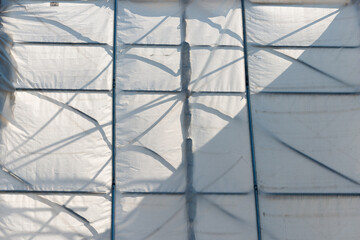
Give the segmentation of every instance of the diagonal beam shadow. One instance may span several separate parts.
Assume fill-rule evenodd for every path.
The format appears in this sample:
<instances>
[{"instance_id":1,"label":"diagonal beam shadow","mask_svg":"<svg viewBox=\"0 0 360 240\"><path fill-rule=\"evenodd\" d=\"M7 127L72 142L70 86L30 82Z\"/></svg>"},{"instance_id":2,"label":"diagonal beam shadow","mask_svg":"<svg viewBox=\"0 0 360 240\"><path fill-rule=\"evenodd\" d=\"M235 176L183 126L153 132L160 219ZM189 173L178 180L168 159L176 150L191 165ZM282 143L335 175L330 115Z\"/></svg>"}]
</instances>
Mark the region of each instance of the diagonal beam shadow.
<instances>
[{"instance_id":1,"label":"diagonal beam shadow","mask_svg":"<svg viewBox=\"0 0 360 240\"><path fill-rule=\"evenodd\" d=\"M87 120L88 120L94 124L96 128L100 133L101 134L104 141L108 146L110 150L112 147L112 145L108 139L105 132L104 131L97 120L84 112L68 104L64 103L61 102L53 98L37 93L33 92L29 92L29 94L36 96L41 99L45 100L54 104L65 109L75 113L76 114Z\"/></svg>"},{"instance_id":2,"label":"diagonal beam shadow","mask_svg":"<svg viewBox=\"0 0 360 240\"><path fill-rule=\"evenodd\" d=\"M299 28L300 29L295 30L292 32L287 34L282 37L278 38L278 39L273 41L266 45L269 46L270 46L274 44L291 36L292 35L297 33L309 27L326 19L340 12L340 9L337 10L320 18L304 26Z\"/></svg>"},{"instance_id":3,"label":"diagonal beam shadow","mask_svg":"<svg viewBox=\"0 0 360 240\"><path fill-rule=\"evenodd\" d=\"M357 185L360 185L360 182L359 182L348 176L336 170L306 154L290 145L285 142L269 130L264 127L259 123L255 120L257 127L261 129L266 133L273 139L277 142L282 145L301 156L310 161L336 175L348 181Z\"/></svg>"},{"instance_id":4,"label":"diagonal beam shadow","mask_svg":"<svg viewBox=\"0 0 360 240\"><path fill-rule=\"evenodd\" d=\"M19 6L25 9L26 12L29 13L27 17L24 13L20 18L25 20L34 21L34 19L36 19L43 24L44 24L49 31L56 33L56 32L47 26L47 24L50 24L63 30L74 36L75 36L80 40L87 42L96 42L89 38L84 36L78 32L67 26L57 21L52 20L43 18L35 15L35 14L29 11L28 10L27 8L16 0L13 1Z\"/></svg>"},{"instance_id":5,"label":"diagonal beam shadow","mask_svg":"<svg viewBox=\"0 0 360 240\"><path fill-rule=\"evenodd\" d=\"M118 120L118 122L123 121L123 120L128 118L135 114L152 108L170 101L177 99L177 96L172 97L164 100L160 100L169 96L167 95L165 95L164 93L164 95L157 98L145 104L140 107L133 110L121 116L121 120Z\"/></svg>"},{"instance_id":6,"label":"diagonal beam shadow","mask_svg":"<svg viewBox=\"0 0 360 240\"><path fill-rule=\"evenodd\" d=\"M239 41L242 41L241 36L239 35L235 32L228 29L227 29L231 21L234 17L235 11L233 11L225 24L223 29L221 25L216 23L212 21L208 18L204 17L205 18L196 18L196 19L205 23L218 30L219 34L226 34L235 39ZM216 42L216 45L219 44L221 37L222 36L219 36Z\"/></svg>"},{"instance_id":7,"label":"diagonal beam shadow","mask_svg":"<svg viewBox=\"0 0 360 240\"><path fill-rule=\"evenodd\" d=\"M171 165L166 159L159 154L153 150L149 148L144 146L131 145L122 148L122 151L131 151L140 152L147 155L152 157L155 159L172 172L174 173L176 170L176 168Z\"/></svg>"},{"instance_id":8,"label":"diagonal beam shadow","mask_svg":"<svg viewBox=\"0 0 360 240\"><path fill-rule=\"evenodd\" d=\"M150 65L158 68L168 73L173 76L179 76L180 74L180 68L176 74L172 69L171 69L165 65L153 60L147 58L132 54L125 54L121 57L123 57L127 59L133 59L141 61Z\"/></svg>"},{"instance_id":9,"label":"diagonal beam shadow","mask_svg":"<svg viewBox=\"0 0 360 240\"><path fill-rule=\"evenodd\" d=\"M175 98L176 100L153 124L146 129L140 134L127 143L128 144L120 148L123 150L128 151L135 151L133 150L139 151L145 154L147 154L151 156L168 169L173 172L177 171L176 170L168 161L156 152L146 147L141 144L140 139L144 136L149 132L165 118L178 103L181 101ZM133 145L136 141L137 142L142 146ZM169 99L168 99L164 101L166 102L171 100ZM160 103L156 103L157 106Z\"/></svg>"},{"instance_id":10,"label":"diagonal beam shadow","mask_svg":"<svg viewBox=\"0 0 360 240\"><path fill-rule=\"evenodd\" d=\"M136 142L137 142L145 135L149 132L165 118L168 113L170 113L173 108L181 101L177 99L169 108L169 109L164 112L153 124L146 129L140 134L134 138L130 141L129 141L128 145L130 145Z\"/></svg>"},{"instance_id":11,"label":"diagonal beam shadow","mask_svg":"<svg viewBox=\"0 0 360 240\"><path fill-rule=\"evenodd\" d=\"M91 233L98 235L98 234L94 227L91 226L89 221L85 218L71 209L65 206L74 196L70 197L68 201L63 205L61 205L57 203L51 201L34 193L32 197L32 194L27 194L27 196L41 202L58 211L58 213L60 212L64 212L71 216L75 219L83 223L88 229ZM2 170L16 180L24 185L30 190L34 190L33 185L28 182L12 172L6 169L4 166L0 165L1 169Z\"/></svg>"},{"instance_id":12,"label":"diagonal beam shadow","mask_svg":"<svg viewBox=\"0 0 360 240\"><path fill-rule=\"evenodd\" d=\"M13 169L14 170L16 170L27 165L44 157L66 146L72 143L77 141L82 138L86 136L87 135L83 135L84 131L80 133L75 135L65 139L66 140L61 140L59 141L55 144L50 144L53 146L57 146L55 145L62 144L53 149L40 155L40 156L20 165ZM42 148L30 153L30 154L34 154L40 151L49 147L50 146L45 146L47 147ZM23 156L18 158L13 161L14 162L16 162L27 157L27 155L25 155ZM92 129L87 132L92 132L97 131L93 129L95 128ZM64 141L67 140L71 140L67 142ZM111 125L111 123L108 123L108 125Z\"/></svg>"},{"instance_id":13,"label":"diagonal beam shadow","mask_svg":"<svg viewBox=\"0 0 360 240\"><path fill-rule=\"evenodd\" d=\"M221 206L219 204L212 202L214 201L209 200L207 196L204 196L200 195L200 197L214 207L221 212L233 219L237 221L239 221L247 225L252 228L254 226L245 221L244 219L240 218L234 214L226 210Z\"/></svg>"},{"instance_id":14,"label":"diagonal beam shadow","mask_svg":"<svg viewBox=\"0 0 360 240\"><path fill-rule=\"evenodd\" d=\"M332 75L313 66L299 59L295 58L292 57L284 53L277 51L273 49L266 49L264 50L270 52L273 54L277 56L282 58L286 58L299 63L315 71L316 72L321 74L343 85L347 87L353 88L357 91L359 91L360 89L358 86L352 85L347 83L343 80L336 77Z\"/></svg>"},{"instance_id":15,"label":"diagonal beam shadow","mask_svg":"<svg viewBox=\"0 0 360 240\"><path fill-rule=\"evenodd\" d=\"M41 132L64 110L64 108L61 108L39 129L15 148L8 152L9 155L16 151L22 147L28 142L36 136ZM85 88L98 78L107 68L107 67L111 65L111 61L96 77L84 85L81 89ZM69 105L80 93L81 92L76 92L65 104L65 105Z\"/></svg>"}]
</instances>

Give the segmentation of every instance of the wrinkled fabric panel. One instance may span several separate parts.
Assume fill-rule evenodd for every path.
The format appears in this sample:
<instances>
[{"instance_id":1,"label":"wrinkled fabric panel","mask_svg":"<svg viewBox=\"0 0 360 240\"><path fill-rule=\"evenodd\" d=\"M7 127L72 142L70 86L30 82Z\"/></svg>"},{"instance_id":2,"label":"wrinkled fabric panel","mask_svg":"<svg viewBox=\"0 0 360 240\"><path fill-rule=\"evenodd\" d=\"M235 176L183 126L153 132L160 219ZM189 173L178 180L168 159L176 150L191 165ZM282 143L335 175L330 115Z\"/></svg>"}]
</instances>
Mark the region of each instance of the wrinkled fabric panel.
<instances>
[{"instance_id":1,"label":"wrinkled fabric panel","mask_svg":"<svg viewBox=\"0 0 360 240\"><path fill-rule=\"evenodd\" d=\"M157 94L147 94L127 93L117 92L116 107L116 117L117 121L116 126L116 142L117 152L116 156L117 180L117 185L121 191L146 192L171 192L184 191L185 181L185 168L183 163L182 148L183 139L181 125L181 117L182 104L180 96L175 95Z\"/></svg>"},{"instance_id":2,"label":"wrinkled fabric panel","mask_svg":"<svg viewBox=\"0 0 360 240\"><path fill-rule=\"evenodd\" d=\"M74 93L16 92L12 110L13 118L1 129L3 156L0 161L1 165L7 170L16 175L18 179L3 170L0 186L1 190L14 190L69 191L91 191L108 192L111 184L111 98L108 93Z\"/></svg>"},{"instance_id":3,"label":"wrinkled fabric panel","mask_svg":"<svg viewBox=\"0 0 360 240\"><path fill-rule=\"evenodd\" d=\"M318 95L314 96L308 95L290 95L261 94L252 96L252 104L257 162L258 177L261 188L266 191L279 192L360 192L360 177L358 169L359 161L357 157L360 153L357 144L359 140L358 132L360 128L357 120L360 116L360 97L356 95Z\"/></svg>"},{"instance_id":4,"label":"wrinkled fabric panel","mask_svg":"<svg viewBox=\"0 0 360 240\"><path fill-rule=\"evenodd\" d=\"M261 196L262 203L261 208L263 240L284 239L306 240L319 239L328 239L332 240L343 239L357 239L359 235L358 223L360 219L359 198L354 196L322 197L312 197L306 196L300 197L278 196Z\"/></svg>"},{"instance_id":5,"label":"wrinkled fabric panel","mask_svg":"<svg viewBox=\"0 0 360 240\"><path fill-rule=\"evenodd\" d=\"M275 48L277 49L251 47L249 53L249 65L250 87L252 92L335 92L357 92L360 88L359 80L360 70L359 66L360 60L360 48L327 48L323 49L317 48Z\"/></svg>"},{"instance_id":6,"label":"wrinkled fabric panel","mask_svg":"<svg viewBox=\"0 0 360 240\"><path fill-rule=\"evenodd\" d=\"M180 47L163 47L157 46L155 47L124 47L118 49L117 62L117 88L124 90L150 90L173 91L179 91L181 83L180 76Z\"/></svg>"},{"instance_id":7,"label":"wrinkled fabric panel","mask_svg":"<svg viewBox=\"0 0 360 240\"><path fill-rule=\"evenodd\" d=\"M16 73L14 86L18 88L62 89L87 89L110 90L112 86L112 47L105 45L100 47L96 46L47 45L15 44L11 50L11 53L17 65L15 69Z\"/></svg>"},{"instance_id":8,"label":"wrinkled fabric panel","mask_svg":"<svg viewBox=\"0 0 360 240\"><path fill-rule=\"evenodd\" d=\"M254 231L254 226L256 223L255 209L254 202L254 198L252 194L241 196L222 195L202 196L198 197L197 217L198 219L195 224L196 234L198 240L236 240L240 238L245 238L251 240L257 239L256 231Z\"/></svg>"},{"instance_id":9,"label":"wrinkled fabric panel","mask_svg":"<svg viewBox=\"0 0 360 240\"><path fill-rule=\"evenodd\" d=\"M52 195L29 194L0 194L0 239L17 240L34 239L38 240L55 239L63 240L74 239L74 240L87 239L101 240L110 238L110 229L109 231L111 208L111 203L106 195L92 196Z\"/></svg>"},{"instance_id":10,"label":"wrinkled fabric panel","mask_svg":"<svg viewBox=\"0 0 360 240\"><path fill-rule=\"evenodd\" d=\"M187 41L191 45L226 45L243 46L241 2L237 0L195 0L190 2L186 9L187 35Z\"/></svg>"},{"instance_id":11,"label":"wrinkled fabric panel","mask_svg":"<svg viewBox=\"0 0 360 240\"><path fill-rule=\"evenodd\" d=\"M252 170L249 138L248 119L245 95L233 95L229 96L219 95L206 95L196 94L190 100L190 105L192 113L192 121L190 130L193 141L194 163L194 183L195 189L199 192L218 192L222 193L233 192L248 192L252 191Z\"/></svg>"},{"instance_id":12,"label":"wrinkled fabric panel","mask_svg":"<svg viewBox=\"0 0 360 240\"><path fill-rule=\"evenodd\" d=\"M180 22L181 10L179 2L175 1L140 1L122 0L118 2L117 35L117 40L119 44L181 44Z\"/></svg>"},{"instance_id":13,"label":"wrinkled fabric panel","mask_svg":"<svg viewBox=\"0 0 360 240\"><path fill-rule=\"evenodd\" d=\"M250 44L284 46L360 46L360 32L358 18L358 12L354 4L345 5L341 4L329 5L272 5L254 4L248 3L246 6L246 13L248 40Z\"/></svg>"},{"instance_id":14,"label":"wrinkled fabric panel","mask_svg":"<svg viewBox=\"0 0 360 240\"><path fill-rule=\"evenodd\" d=\"M190 90L198 92L206 91L213 92L245 92L244 56L242 48L217 47L213 48L209 47L193 47L190 51L190 58L192 69L192 73L190 85Z\"/></svg>"},{"instance_id":15,"label":"wrinkled fabric panel","mask_svg":"<svg viewBox=\"0 0 360 240\"><path fill-rule=\"evenodd\" d=\"M135 240L147 239L151 240L162 239L169 239L180 240L187 239L187 222L185 202L185 198L182 196L168 196L146 195L128 195L116 194L116 200L117 214L115 219L117 228L116 231L116 239Z\"/></svg>"},{"instance_id":16,"label":"wrinkled fabric panel","mask_svg":"<svg viewBox=\"0 0 360 240\"><path fill-rule=\"evenodd\" d=\"M0 14L4 30L8 33L15 42L51 42L74 43L104 43L112 45L113 37L113 24L114 12L113 8L114 4L113 0L79 1L63 1L57 2L59 6L52 6L49 1L38 0L34 1L30 0L6 0L1 2L5 9Z\"/></svg>"}]
</instances>

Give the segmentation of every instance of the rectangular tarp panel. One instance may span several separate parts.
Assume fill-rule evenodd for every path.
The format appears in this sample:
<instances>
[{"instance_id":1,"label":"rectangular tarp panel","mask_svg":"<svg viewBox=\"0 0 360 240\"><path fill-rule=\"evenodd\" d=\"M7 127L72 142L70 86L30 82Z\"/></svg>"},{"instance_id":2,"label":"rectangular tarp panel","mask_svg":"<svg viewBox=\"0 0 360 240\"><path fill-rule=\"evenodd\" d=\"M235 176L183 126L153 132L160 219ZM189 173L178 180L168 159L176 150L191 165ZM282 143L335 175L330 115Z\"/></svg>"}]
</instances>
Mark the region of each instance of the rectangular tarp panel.
<instances>
[{"instance_id":1,"label":"rectangular tarp panel","mask_svg":"<svg viewBox=\"0 0 360 240\"><path fill-rule=\"evenodd\" d=\"M181 118L182 104L181 95L136 93L126 93L118 91L116 102L116 169L117 185L121 191L146 192L173 192L184 191L185 185L185 167L183 163L183 140L181 124Z\"/></svg>"},{"instance_id":2,"label":"rectangular tarp panel","mask_svg":"<svg viewBox=\"0 0 360 240\"><path fill-rule=\"evenodd\" d=\"M288 46L360 46L359 12L355 4L343 5L278 5L256 4L246 3L246 10L248 42L251 44L265 45Z\"/></svg>"},{"instance_id":3,"label":"rectangular tarp panel","mask_svg":"<svg viewBox=\"0 0 360 240\"><path fill-rule=\"evenodd\" d=\"M186 40L191 46L202 45L206 45L217 46L215 45L239 46L243 46L242 25L242 15L241 2L238 0L192 0L186 8L186 17L187 31Z\"/></svg>"},{"instance_id":4,"label":"rectangular tarp panel","mask_svg":"<svg viewBox=\"0 0 360 240\"><path fill-rule=\"evenodd\" d=\"M236 192L248 192L252 191L253 184L252 179L252 172L251 157L249 139L248 118L246 104L246 99L244 94L238 95L210 95L195 94L190 100L190 107L192 114L192 118L190 130L193 143L194 165L194 187L199 192L217 192L221 193Z\"/></svg>"},{"instance_id":5,"label":"rectangular tarp panel","mask_svg":"<svg viewBox=\"0 0 360 240\"><path fill-rule=\"evenodd\" d=\"M259 188L267 192L329 193L345 193L360 192L360 175L358 169L360 152L358 147L360 126L358 120L360 116L360 95L311 95L265 94L255 94L251 96L256 157Z\"/></svg>"},{"instance_id":6,"label":"rectangular tarp panel","mask_svg":"<svg viewBox=\"0 0 360 240\"><path fill-rule=\"evenodd\" d=\"M150 90L165 91L179 91L181 86L180 59L181 61L180 47L148 47L150 46L134 47L127 46L122 48L118 47L117 60L117 67L116 72L117 88L123 90L144 90L152 91Z\"/></svg>"},{"instance_id":7,"label":"rectangular tarp panel","mask_svg":"<svg viewBox=\"0 0 360 240\"><path fill-rule=\"evenodd\" d=\"M190 60L192 72L189 88L193 91L200 92L245 92L244 56L243 49L235 47L213 47L192 47L190 50Z\"/></svg>"},{"instance_id":8,"label":"rectangular tarp panel","mask_svg":"<svg viewBox=\"0 0 360 240\"><path fill-rule=\"evenodd\" d=\"M122 0L118 2L117 33L117 40L118 44L180 44L181 42L180 20L181 12L181 8L179 2L175 1L140 1Z\"/></svg>"},{"instance_id":9,"label":"rectangular tarp panel","mask_svg":"<svg viewBox=\"0 0 360 240\"><path fill-rule=\"evenodd\" d=\"M331 240L346 239L348 240L357 239L360 233L358 226L360 219L359 197L350 196L273 196L261 195L261 217L263 240L272 240L276 239L281 240L289 239L300 240L305 240L324 239Z\"/></svg>"},{"instance_id":10,"label":"rectangular tarp panel","mask_svg":"<svg viewBox=\"0 0 360 240\"><path fill-rule=\"evenodd\" d=\"M32 193L20 194L6 194L0 193L0 238L8 240L33 239L40 240L56 239L57 240L79 240L86 239L99 240L110 239L110 225L111 203L106 195L93 196L77 195L50 195L52 194L41 195Z\"/></svg>"},{"instance_id":11,"label":"rectangular tarp panel","mask_svg":"<svg viewBox=\"0 0 360 240\"><path fill-rule=\"evenodd\" d=\"M336 93L355 92L359 92L360 88L359 78L360 74L360 70L359 66L360 60L360 48L275 48L277 49L251 47L249 51L249 69L250 87L252 92L313 92L331 92Z\"/></svg>"},{"instance_id":12,"label":"rectangular tarp panel","mask_svg":"<svg viewBox=\"0 0 360 240\"><path fill-rule=\"evenodd\" d=\"M112 47L106 45L100 46L89 46L85 45L81 46L68 45L20 44L15 44L11 50L12 57L16 64L14 67L15 76L14 81L14 86L18 88L60 89L84 89L111 90L112 84Z\"/></svg>"},{"instance_id":13,"label":"rectangular tarp panel","mask_svg":"<svg viewBox=\"0 0 360 240\"><path fill-rule=\"evenodd\" d=\"M11 190L68 191L94 191L109 192L111 181L111 96L107 93L80 93L23 91L18 91L7 97L7 105L5 114L1 117L0 134L0 163L3 168L0 177L0 190Z\"/></svg>"},{"instance_id":14,"label":"rectangular tarp panel","mask_svg":"<svg viewBox=\"0 0 360 240\"><path fill-rule=\"evenodd\" d=\"M140 240L145 239L152 240L163 239L182 240L187 239L187 221L185 201L185 196L179 196L141 195L123 195L118 193L116 196L116 204L117 214L115 218L115 239L130 240Z\"/></svg>"},{"instance_id":15,"label":"rectangular tarp panel","mask_svg":"<svg viewBox=\"0 0 360 240\"><path fill-rule=\"evenodd\" d=\"M113 24L114 12L113 8L114 4L114 0L97 0L83 1L79 0L69 1L58 1L53 4L49 1L39 0L6 0L1 2L4 9L1 13L1 22L3 26L3 30L16 42L50 42L73 43L104 43L112 45L113 39Z\"/></svg>"}]
</instances>

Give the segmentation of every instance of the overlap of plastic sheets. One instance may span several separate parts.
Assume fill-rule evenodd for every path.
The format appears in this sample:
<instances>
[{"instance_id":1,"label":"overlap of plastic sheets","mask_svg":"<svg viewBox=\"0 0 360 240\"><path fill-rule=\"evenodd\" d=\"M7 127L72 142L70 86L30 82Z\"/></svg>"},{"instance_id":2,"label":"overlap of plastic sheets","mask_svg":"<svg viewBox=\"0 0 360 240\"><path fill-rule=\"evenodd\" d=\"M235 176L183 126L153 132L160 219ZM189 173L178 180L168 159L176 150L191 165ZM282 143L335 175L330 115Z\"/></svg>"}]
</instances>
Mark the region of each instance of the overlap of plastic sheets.
<instances>
[{"instance_id":1,"label":"overlap of plastic sheets","mask_svg":"<svg viewBox=\"0 0 360 240\"><path fill-rule=\"evenodd\" d=\"M110 0L78 1L2 0L1 24L0 165L0 238L11 239L175 239L225 240L240 239L355 239L358 233L360 180L358 166L359 69L360 23L358 1L347 2L332 0L330 5L319 1L301 0L302 4L290 4L282 0L244 0L244 6L240 0L146 1L121 0L116 3Z\"/></svg>"}]
</instances>

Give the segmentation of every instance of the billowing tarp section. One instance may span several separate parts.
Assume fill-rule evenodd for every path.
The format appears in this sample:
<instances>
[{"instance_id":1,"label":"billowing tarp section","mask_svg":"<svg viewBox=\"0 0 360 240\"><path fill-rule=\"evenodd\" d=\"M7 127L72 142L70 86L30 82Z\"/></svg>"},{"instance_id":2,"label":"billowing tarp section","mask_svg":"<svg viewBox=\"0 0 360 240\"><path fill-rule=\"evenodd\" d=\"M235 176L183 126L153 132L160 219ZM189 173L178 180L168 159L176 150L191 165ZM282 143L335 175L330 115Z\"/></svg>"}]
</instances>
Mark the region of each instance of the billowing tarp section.
<instances>
[{"instance_id":1,"label":"billowing tarp section","mask_svg":"<svg viewBox=\"0 0 360 240\"><path fill-rule=\"evenodd\" d=\"M0 21L0 238L8 240L52 239L139 240L262 240L279 239L318 240L358 239L360 180L359 167L360 67L360 2L356 0L102 0L77 1L1 0Z\"/></svg>"}]
</instances>

